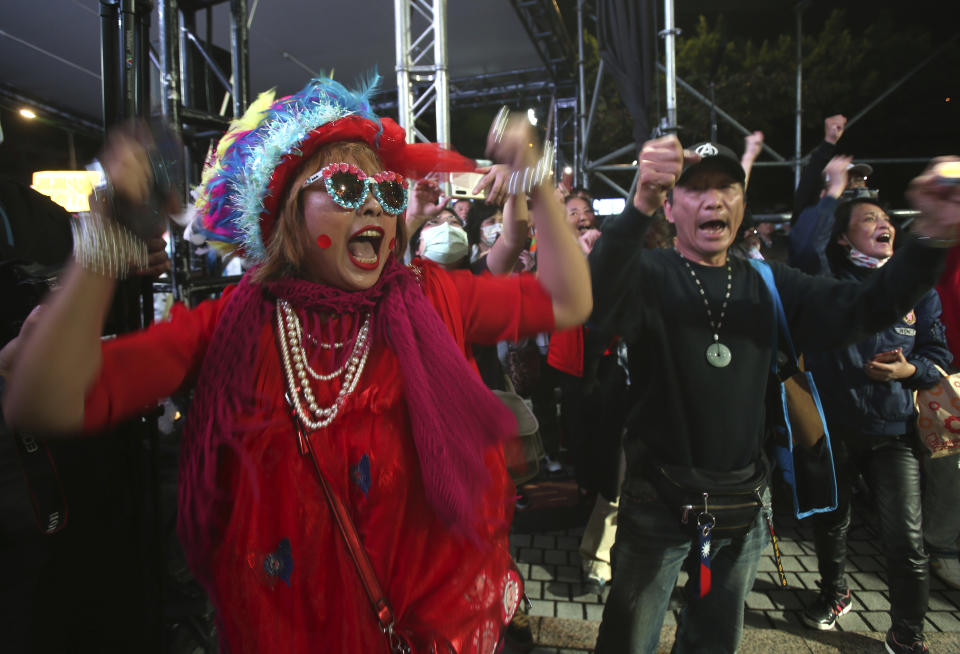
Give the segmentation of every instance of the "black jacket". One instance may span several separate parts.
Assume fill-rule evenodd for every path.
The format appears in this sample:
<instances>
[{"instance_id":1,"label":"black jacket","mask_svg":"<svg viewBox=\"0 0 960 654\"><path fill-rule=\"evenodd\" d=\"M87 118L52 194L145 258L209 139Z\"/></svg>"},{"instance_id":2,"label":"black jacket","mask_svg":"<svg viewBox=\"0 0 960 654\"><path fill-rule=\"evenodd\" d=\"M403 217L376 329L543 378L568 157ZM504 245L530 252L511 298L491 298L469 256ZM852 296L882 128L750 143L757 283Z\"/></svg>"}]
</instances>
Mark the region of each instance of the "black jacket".
<instances>
[{"instance_id":1,"label":"black jacket","mask_svg":"<svg viewBox=\"0 0 960 654\"><path fill-rule=\"evenodd\" d=\"M947 370L953 357L947 347L944 325L940 322L941 302L935 290L930 290L895 323L853 344L828 351L806 351L805 360L816 381L831 428L876 435L897 435L909 432L916 418L912 391L933 387L941 377L934 364ZM865 280L875 275L877 271L844 262L832 268L825 253L834 225L833 215L837 201L827 196L816 205L805 210L791 233L791 263L810 274L829 276L844 280ZM864 372L864 365L879 353L891 351L902 347L905 358L916 367L916 373L909 378L887 382L872 381Z\"/></svg>"},{"instance_id":2,"label":"black jacket","mask_svg":"<svg viewBox=\"0 0 960 654\"><path fill-rule=\"evenodd\" d=\"M791 225L795 224L803 210L815 204L823 185L823 170L836 151L837 146L826 141L821 141L815 149L811 152L809 162L802 170L794 198L794 206L791 218Z\"/></svg>"}]
</instances>

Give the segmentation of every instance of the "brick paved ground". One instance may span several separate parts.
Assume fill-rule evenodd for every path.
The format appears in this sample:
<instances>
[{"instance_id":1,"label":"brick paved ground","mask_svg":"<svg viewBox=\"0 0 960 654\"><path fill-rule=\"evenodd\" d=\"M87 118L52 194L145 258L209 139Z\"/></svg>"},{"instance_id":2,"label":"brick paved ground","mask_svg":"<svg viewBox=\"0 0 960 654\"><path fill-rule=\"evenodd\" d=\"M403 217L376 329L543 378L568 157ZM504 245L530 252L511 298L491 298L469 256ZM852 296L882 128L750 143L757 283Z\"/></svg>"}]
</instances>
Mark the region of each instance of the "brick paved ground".
<instances>
[{"instance_id":1,"label":"brick paved ground","mask_svg":"<svg viewBox=\"0 0 960 654\"><path fill-rule=\"evenodd\" d=\"M777 528L788 588L781 588L770 546L761 560L757 580L747 599L746 625L748 630L743 649L748 649L748 641L764 641L764 647L754 651L768 651L770 637L779 634L794 640L781 651L867 651L883 651L879 640L889 626L889 600L883 559L876 544L877 539L863 508L855 508L849 539L848 579L854 594L854 609L839 621L838 632L849 632L846 638L827 631L828 638L801 625L800 611L817 596L816 559L809 526L787 520ZM571 480L538 483L531 492L533 504L529 510L518 512L511 537L512 552L527 582L526 591L531 601L537 654L589 651L593 644L609 586L602 595L584 593L578 548L589 506L577 501L575 485ZM934 652L960 651L960 591L950 589L933 577L926 630ZM682 600L678 591L665 620L665 637L669 643ZM828 644L827 649L810 649L809 639ZM682 573L677 590L687 579Z\"/></svg>"}]
</instances>

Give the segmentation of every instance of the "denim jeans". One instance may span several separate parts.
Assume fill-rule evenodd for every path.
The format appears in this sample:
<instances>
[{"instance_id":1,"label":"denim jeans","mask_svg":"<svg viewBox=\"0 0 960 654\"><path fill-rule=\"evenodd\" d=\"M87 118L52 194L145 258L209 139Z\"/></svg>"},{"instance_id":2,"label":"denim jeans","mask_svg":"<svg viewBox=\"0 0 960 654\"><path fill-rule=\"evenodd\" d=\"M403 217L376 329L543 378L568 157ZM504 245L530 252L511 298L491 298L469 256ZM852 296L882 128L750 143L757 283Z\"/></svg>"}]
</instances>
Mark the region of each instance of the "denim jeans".
<instances>
[{"instance_id":1,"label":"denim jeans","mask_svg":"<svg viewBox=\"0 0 960 654\"><path fill-rule=\"evenodd\" d=\"M761 514L746 536L735 538L713 539L711 556L712 590L703 598L699 598L699 559L693 539L680 529L679 516L658 499L654 490L638 495L623 493L620 504L616 540L612 554L613 583L605 606L595 654L644 654L657 652L661 628L671 595L684 562L693 547L693 571L687 585L687 604L678 623L674 653L735 653L742 634L744 601L754 582L761 552L767 546L769 535Z\"/></svg>"}]
</instances>

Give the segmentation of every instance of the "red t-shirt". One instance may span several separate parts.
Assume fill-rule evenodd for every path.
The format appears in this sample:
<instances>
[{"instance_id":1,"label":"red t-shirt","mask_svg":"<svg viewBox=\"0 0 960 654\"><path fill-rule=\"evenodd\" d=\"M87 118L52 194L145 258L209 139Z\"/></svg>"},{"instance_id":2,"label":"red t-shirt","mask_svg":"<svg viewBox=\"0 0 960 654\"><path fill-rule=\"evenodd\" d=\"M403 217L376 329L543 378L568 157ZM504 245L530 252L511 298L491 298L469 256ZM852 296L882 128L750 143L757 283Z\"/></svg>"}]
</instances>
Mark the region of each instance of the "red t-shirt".
<instances>
[{"instance_id":1,"label":"red t-shirt","mask_svg":"<svg viewBox=\"0 0 960 654\"><path fill-rule=\"evenodd\" d=\"M451 532L427 504L396 355L381 342L374 341L362 378L333 424L311 436L327 481L348 506L400 628L451 643L458 652L493 652L500 631L515 611L522 588L510 558L507 541L515 491L504 466L502 447L490 448L485 458L491 481L477 510L480 540L474 544ZM285 382L271 324L261 326L258 360L251 381L257 394L256 406L233 421L240 434L234 439L253 468L250 475L229 452L221 457L219 474L231 496L230 513L224 517L223 541L212 554L212 569L199 571L217 608L224 645L230 653L385 652L384 639L308 458L300 456L284 394ZM85 425L91 431L123 419L194 380L228 294L174 314L171 321L103 343L103 368L87 399ZM501 278L443 271L428 263L422 266L424 291L463 351L471 344L511 340L554 329L552 302L535 278L526 275ZM336 381L315 388L319 405L331 405L339 389Z\"/></svg>"},{"instance_id":2,"label":"red t-shirt","mask_svg":"<svg viewBox=\"0 0 960 654\"><path fill-rule=\"evenodd\" d=\"M953 367L960 367L960 246L952 248L948 254L946 267L936 287L942 304L941 322L945 325L948 346L953 355Z\"/></svg>"},{"instance_id":3,"label":"red t-shirt","mask_svg":"<svg viewBox=\"0 0 960 654\"><path fill-rule=\"evenodd\" d=\"M547 362L550 366L567 374L579 377L583 377L584 353L584 334L582 326L556 332L551 337L547 357Z\"/></svg>"}]
</instances>

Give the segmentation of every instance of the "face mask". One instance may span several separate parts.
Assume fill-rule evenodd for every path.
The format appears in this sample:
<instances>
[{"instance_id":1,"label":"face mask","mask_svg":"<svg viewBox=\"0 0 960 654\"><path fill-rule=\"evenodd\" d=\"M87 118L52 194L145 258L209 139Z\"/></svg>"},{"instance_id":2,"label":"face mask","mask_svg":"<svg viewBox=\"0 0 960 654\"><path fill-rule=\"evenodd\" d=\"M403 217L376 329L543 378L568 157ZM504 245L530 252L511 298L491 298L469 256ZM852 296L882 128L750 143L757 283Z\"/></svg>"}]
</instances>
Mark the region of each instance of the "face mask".
<instances>
[{"instance_id":1,"label":"face mask","mask_svg":"<svg viewBox=\"0 0 960 654\"><path fill-rule=\"evenodd\" d=\"M849 260L856 266L875 269L883 266L891 258L876 258L861 252L852 246L851 245L848 254Z\"/></svg>"},{"instance_id":2,"label":"face mask","mask_svg":"<svg viewBox=\"0 0 960 654\"><path fill-rule=\"evenodd\" d=\"M492 245L496 240L502 231L502 223L496 223L481 227L481 238L486 245Z\"/></svg>"},{"instance_id":3,"label":"face mask","mask_svg":"<svg viewBox=\"0 0 960 654\"><path fill-rule=\"evenodd\" d=\"M423 245L423 257L442 264L454 263L467 255L468 249L467 235L463 228L446 223L421 231L421 241Z\"/></svg>"}]
</instances>

